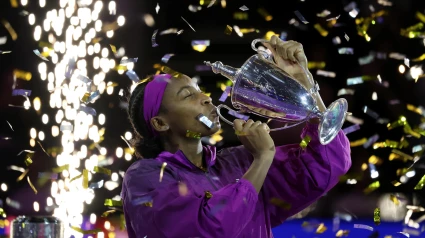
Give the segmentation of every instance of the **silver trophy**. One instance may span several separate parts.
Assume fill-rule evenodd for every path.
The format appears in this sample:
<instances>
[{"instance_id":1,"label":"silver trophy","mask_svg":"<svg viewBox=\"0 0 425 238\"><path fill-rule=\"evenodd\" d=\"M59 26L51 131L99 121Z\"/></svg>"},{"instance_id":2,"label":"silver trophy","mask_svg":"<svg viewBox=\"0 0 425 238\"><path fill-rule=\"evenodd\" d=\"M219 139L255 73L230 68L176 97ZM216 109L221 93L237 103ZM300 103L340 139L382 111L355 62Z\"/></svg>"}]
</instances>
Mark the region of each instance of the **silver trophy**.
<instances>
[{"instance_id":1,"label":"silver trophy","mask_svg":"<svg viewBox=\"0 0 425 238\"><path fill-rule=\"evenodd\" d=\"M64 238L64 224L58 219L54 217L32 217L20 216L12 221L11 232L11 238Z\"/></svg>"},{"instance_id":2,"label":"silver trophy","mask_svg":"<svg viewBox=\"0 0 425 238\"><path fill-rule=\"evenodd\" d=\"M205 64L211 66L214 73L223 75L234 83L231 92L231 100L233 107L239 110L235 113L245 113L247 112L278 121L285 122L284 127L271 129L270 131L280 130L292 127L300 124L312 118L320 118L319 131L319 137L321 144L325 145L331 142L338 133L344 123L348 107L347 101L342 98L335 101L329 106L325 112L320 111L313 95L318 92L319 88L317 84L314 88L308 90L301 84L274 63L273 58L265 51L256 48L256 44L259 42L267 43L267 40L257 39L252 42L251 48L258 53L253 55L243 64L241 68L234 68L230 66L224 65L220 61L213 63L205 62ZM225 105L218 105L218 113L221 119L232 126L234 124L221 115L220 109L225 108L231 111L235 111ZM309 77L307 72L304 68L307 77Z\"/></svg>"}]
</instances>

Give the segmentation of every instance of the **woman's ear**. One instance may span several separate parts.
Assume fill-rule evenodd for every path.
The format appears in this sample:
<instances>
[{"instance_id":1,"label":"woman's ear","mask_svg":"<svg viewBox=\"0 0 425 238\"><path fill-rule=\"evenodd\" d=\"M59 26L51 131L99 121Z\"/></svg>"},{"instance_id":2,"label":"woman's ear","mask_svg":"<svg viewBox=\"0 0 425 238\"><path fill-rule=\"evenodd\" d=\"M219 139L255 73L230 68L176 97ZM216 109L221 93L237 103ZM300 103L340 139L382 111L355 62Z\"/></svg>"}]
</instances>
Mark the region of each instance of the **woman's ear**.
<instances>
[{"instance_id":1,"label":"woman's ear","mask_svg":"<svg viewBox=\"0 0 425 238\"><path fill-rule=\"evenodd\" d=\"M169 128L169 126L167 122L162 117L158 116L156 117L151 118L151 125L156 131L160 132L164 132L168 130Z\"/></svg>"}]
</instances>

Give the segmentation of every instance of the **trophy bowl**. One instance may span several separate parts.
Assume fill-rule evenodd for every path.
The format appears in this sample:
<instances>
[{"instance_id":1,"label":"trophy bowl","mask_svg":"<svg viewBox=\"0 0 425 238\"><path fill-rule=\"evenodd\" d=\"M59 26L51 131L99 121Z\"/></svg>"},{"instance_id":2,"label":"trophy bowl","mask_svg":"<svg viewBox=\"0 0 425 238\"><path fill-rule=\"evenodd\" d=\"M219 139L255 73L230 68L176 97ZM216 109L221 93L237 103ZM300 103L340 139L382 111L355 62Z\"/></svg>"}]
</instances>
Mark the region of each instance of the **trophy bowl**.
<instances>
[{"instance_id":1,"label":"trophy bowl","mask_svg":"<svg viewBox=\"0 0 425 238\"><path fill-rule=\"evenodd\" d=\"M255 44L259 42L266 42L268 41L256 39L252 43L252 47L257 53L249 58L240 68L235 68L225 65L219 61L214 63L204 62L211 67L213 72L224 76L232 81L233 85L231 91L231 102L233 107L239 111L234 110L225 105L218 105L218 114L223 121L233 126L233 123L226 119L220 112L222 108L239 113L245 113L247 112L285 123L283 127L270 129L270 131L276 131L292 127L300 124L312 118L320 118L319 131L319 139L321 144L325 145L331 142L338 133L344 123L348 107L347 101L342 98L335 101L323 112L320 111L313 95L319 90L318 86L308 91L304 86L275 64L271 56L267 52L256 49ZM304 68L307 77L309 77L307 72Z\"/></svg>"}]
</instances>

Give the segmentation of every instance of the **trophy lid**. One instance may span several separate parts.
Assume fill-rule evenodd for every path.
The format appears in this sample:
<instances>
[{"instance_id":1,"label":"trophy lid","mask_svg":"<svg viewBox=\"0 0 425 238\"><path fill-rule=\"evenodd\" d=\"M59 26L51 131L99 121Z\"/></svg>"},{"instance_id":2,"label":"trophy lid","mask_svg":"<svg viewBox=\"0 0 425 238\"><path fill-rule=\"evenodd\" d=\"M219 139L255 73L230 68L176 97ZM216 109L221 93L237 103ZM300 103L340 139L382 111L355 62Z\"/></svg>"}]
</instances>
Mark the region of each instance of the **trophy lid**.
<instances>
[{"instance_id":1,"label":"trophy lid","mask_svg":"<svg viewBox=\"0 0 425 238\"><path fill-rule=\"evenodd\" d=\"M11 221L14 223L62 223L58 218L51 216L45 216L41 217L35 216L20 216Z\"/></svg>"}]
</instances>

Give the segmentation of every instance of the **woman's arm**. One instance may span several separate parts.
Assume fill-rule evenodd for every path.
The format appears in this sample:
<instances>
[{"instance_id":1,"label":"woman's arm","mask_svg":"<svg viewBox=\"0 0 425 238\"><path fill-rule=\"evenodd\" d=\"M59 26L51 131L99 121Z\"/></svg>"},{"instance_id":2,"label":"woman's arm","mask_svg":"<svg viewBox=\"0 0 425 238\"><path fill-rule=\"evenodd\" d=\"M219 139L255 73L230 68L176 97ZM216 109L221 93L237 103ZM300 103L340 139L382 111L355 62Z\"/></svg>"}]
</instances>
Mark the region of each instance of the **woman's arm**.
<instances>
[{"instance_id":1,"label":"woman's arm","mask_svg":"<svg viewBox=\"0 0 425 238\"><path fill-rule=\"evenodd\" d=\"M191 192L190 184L187 185L188 193L183 196L179 193L179 183L169 170L164 171L162 182L158 182L160 167L151 169L147 166L142 166L138 169L129 169L126 174L122 194L127 221L127 224L131 225L131 231L139 237L230 237L236 237L251 220L258 200L258 192L261 188L271 163L264 159L252 164L242 179L235 183L230 184L216 191L208 193L200 197ZM137 200L145 202L152 201L152 207L140 203L133 204Z\"/></svg>"}]
</instances>

